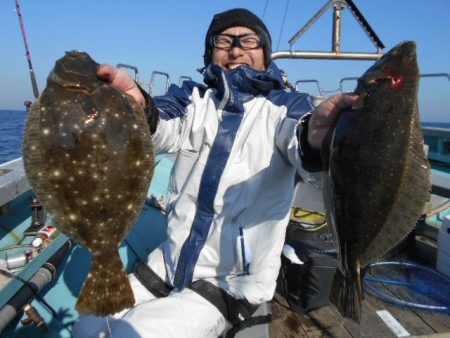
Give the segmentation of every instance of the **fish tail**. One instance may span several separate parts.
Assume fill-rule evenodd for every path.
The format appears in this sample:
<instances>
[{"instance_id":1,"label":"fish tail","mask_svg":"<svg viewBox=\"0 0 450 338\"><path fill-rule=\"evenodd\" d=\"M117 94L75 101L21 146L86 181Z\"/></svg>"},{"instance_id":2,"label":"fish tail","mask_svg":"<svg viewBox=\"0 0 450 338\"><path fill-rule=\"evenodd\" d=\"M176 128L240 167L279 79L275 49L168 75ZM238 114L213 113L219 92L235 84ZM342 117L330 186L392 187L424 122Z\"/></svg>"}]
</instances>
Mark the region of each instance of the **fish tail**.
<instances>
[{"instance_id":1,"label":"fish tail","mask_svg":"<svg viewBox=\"0 0 450 338\"><path fill-rule=\"evenodd\" d=\"M360 295L358 291L357 284L351 273L347 271L343 279L339 292L337 303L337 309L344 317L349 318L359 323L361 318L361 306Z\"/></svg>"},{"instance_id":2,"label":"fish tail","mask_svg":"<svg viewBox=\"0 0 450 338\"><path fill-rule=\"evenodd\" d=\"M77 311L81 314L93 314L99 316L105 316L114 314L122 310L132 307L135 302L133 292L118 252L117 251L98 256L93 256L91 271L85 281L80 293L76 306Z\"/></svg>"}]
</instances>

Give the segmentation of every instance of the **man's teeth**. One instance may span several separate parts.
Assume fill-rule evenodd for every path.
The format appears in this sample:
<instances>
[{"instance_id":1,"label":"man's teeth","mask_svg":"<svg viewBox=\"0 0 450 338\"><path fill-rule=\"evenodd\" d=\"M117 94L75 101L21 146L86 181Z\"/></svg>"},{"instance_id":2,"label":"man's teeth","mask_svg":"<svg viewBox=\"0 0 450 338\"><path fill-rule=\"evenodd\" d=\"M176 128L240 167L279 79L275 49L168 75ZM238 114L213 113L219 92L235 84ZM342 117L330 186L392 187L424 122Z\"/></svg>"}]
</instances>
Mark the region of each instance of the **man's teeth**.
<instances>
[{"instance_id":1,"label":"man's teeth","mask_svg":"<svg viewBox=\"0 0 450 338\"><path fill-rule=\"evenodd\" d=\"M234 69L240 66L240 64L230 64L229 66L228 64L228 69Z\"/></svg>"}]
</instances>

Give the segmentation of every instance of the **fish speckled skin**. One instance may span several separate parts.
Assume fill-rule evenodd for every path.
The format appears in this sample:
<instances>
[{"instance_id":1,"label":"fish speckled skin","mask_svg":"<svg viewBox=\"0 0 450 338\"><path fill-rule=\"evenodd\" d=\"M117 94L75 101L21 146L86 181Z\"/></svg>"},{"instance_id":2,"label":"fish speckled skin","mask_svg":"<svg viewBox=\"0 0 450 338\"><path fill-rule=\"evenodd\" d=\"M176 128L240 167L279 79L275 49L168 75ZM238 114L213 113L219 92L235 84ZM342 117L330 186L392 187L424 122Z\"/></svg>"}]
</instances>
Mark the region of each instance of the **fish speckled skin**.
<instances>
[{"instance_id":1,"label":"fish speckled skin","mask_svg":"<svg viewBox=\"0 0 450 338\"><path fill-rule=\"evenodd\" d=\"M81 52L67 52L65 56L57 61L48 78L47 86L38 100L32 106L26 124L23 147L23 158L27 176L39 200L52 215L54 226L87 249L93 257L91 270L80 293L76 308L80 313L104 316L134 306L134 297L117 248L127 234L142 209L154 169L154 155L150 133L143 109L129 96L110 87L96 76L97 64L88 54Z\"/></svg>"},{"instance_id":2,"label":"fish speckled skin","mask_svg":"<svg viewBox=\"0 0 450 338\"><path fill-rule=\"evenodd\" d=\"M359 322L362 294L360 270L382 256L400 242L412 230L422 213L430 191L430 167L423 149L423 138L419 125L417 97L419 74L416 58L416 47L414 42L403 42L387 53L369 69L359 80L355 93L360 95L352 110L342 113L335 126L329 133L322 149L322 157L327 171L325 175L324 196L328 221L336 232L340 254L339 267L333 286L334 292L337 296L333 301L342 315Z\"/></svg>"}]
</instances>

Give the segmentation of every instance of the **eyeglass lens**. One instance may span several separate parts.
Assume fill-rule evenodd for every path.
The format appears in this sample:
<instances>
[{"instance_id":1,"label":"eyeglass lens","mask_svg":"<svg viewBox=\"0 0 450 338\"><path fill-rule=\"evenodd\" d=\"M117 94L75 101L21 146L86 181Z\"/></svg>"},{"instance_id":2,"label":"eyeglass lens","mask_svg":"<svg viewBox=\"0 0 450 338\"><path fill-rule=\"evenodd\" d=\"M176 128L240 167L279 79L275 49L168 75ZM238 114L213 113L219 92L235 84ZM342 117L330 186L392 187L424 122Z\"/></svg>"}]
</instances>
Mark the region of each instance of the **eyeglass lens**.
<instances>
[{"instance_id":1,"label":"eyeglass lens","mask_svg":"<svg viewBox=\"0 0 450 338\"><path fill-rule=\"evenodd\" d=\"M250 34L246 34L237 36L233 35L225 34L219 34L213 37L213 41L214 47L221 49L229 49L234 47L238 47L242 49L255 49L261 47L261 42L258 35L252 33Z\"/></svg>"}]
</instances>

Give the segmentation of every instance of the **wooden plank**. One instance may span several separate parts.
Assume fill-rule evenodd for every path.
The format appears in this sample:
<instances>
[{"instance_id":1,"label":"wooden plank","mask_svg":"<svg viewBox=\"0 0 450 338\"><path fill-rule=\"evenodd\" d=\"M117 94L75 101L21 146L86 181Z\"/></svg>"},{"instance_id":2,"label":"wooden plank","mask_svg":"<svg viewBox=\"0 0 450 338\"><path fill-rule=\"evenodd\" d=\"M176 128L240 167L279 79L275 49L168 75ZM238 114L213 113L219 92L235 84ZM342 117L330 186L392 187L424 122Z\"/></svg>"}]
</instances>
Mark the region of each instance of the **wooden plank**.
<instances>
[{"instance_id":1,"label":"wooden plank","mask_svg":"<svg viewBox=\"0 0 450 338\"><path fill-rule=\"evenodd\" d=\"M416 311L417 315L432 328L435 332L439 333L440 332L446 332L448 338L449 336L450 338L450 317L448 314L438 313L431 314L431 313L424 312L418 313L420 312Z\"/></svg>"},{"instance_id":2,"label":"wooden plank","mask_svg":"<svg viewBox=\"0 0 450 338\"><path fill-rule=\"evenodd\" d=\"M412 335L413 334L417 335L430 334L435 332L419 317L415 313L409 309L405 308L401 308L381 300L366 293L365 300L369 303L376 309L375 311L381 310L385 310L389 311L394 318ZM382 326L387 327L383 321Z\"/></svg>"},{"instance_id":3,"label":"wooden plank","mask_svg":"<svg viewBox=\"0 0 450 338\"><path fill-rule=\"evenodd\" d=\"M423 310L412 308L409 310L415 314L415 315L431 329L431 332L412 332L417 335L421 335L430 333L449 332L450 330L450 315L448 314ZM393 294L403 299L407 296L407 292L403 288L390 285L384 286Z\"/></svg>"},{"instance_id":4,"label":"wooden plank","mask_svg":"<svg viewBox=\"0 0 450 338\"><path fill-rule=\"evenodd\" d=\"M280 295L277 300L284 305L272 303L272 309L274 316L274 322L270 326L270 338L292 338L296 337L315 338L323 337L344 338L356 337L367 338L377 337L396 338L396 336L377 314L377 310L386 310L412 335L419 337L450 337L450 315L401 307L384 301L365 292L365 298L362 304L362 316L360 325L348 319L343 319L334 306L327 307L301 315L293 313L288 309L283 308L288 305ZM402 288L390 284L379 286L390 295L402 293Z\"/></svg>"},{"instance_id":5,"label":"wooden plank","mask_svg":"<svg viewBox=\"0 0 450 338\"><path fill-rule=\"evenodd\" d=\"M363 301L362 319L360 325L348 319L343 319L334 306L325 307L311 312L307 314L296 314L282 306L288 306L280 296L279 302L283 304L272 302L271 307L274 320L269 326L270 338L289 338L294 337L317 338L322 337L345 338L366 338L378 337L397 338L375 312L380 308L374 306L367 301Z\"/></svg>"},{"instance_id":6,"label":"wooden plank","mask_svg":"<svg viewBox=\"0 0 450 338\"><path fill-rule=\"evenodd\" d=\"M415 336L408 337L411 338L449 338L450 336L450 332L445 332L447 333L439 333L427 335Z\"/></svg>"},{"instance_id":7,"label":"wooden plank","mask_svg":"<svg viewBox=\"0 0 450 338\"><path fill-rule=\"evenodd\" d=\"M324 337L324 336L344 338L352 338L351 334L346 330L343 324L333 312L330 307L324 307L314 311L309 312L305 317L309 318L311 325L315 325L316 327L320 329L319 333L314 332L315 335L311 335L305 327L305 329L310 337Z\"/></svg>"},{"instance_id":8,"label":"wooden plank","mask_svg":"<svg viewBox=\"0 0 450 338\"><path fill-rule=\"evenodd\" d=\"M391 338L397 338L389 329L379 317L376 313L377 308L365 300L363 300L362 305L361 321L359 324L347 318L342 318L337 309L333 306L330 308L335 312L337 316L340 316L344 326L346 330L348 330L353 337L370 338L376 337Z\"/></svg>"},{"instance_id":9,"label":"wooden plank","mask_svg":"<svg viewBox=\"0 0 450 338\"><path fill-rule=\"evenodd\" d=\"M337 319L329 307L325 307L311 312L307 314L301 314L295 313L290 310L286 301L280 295L275 294L274 300L269 304L272 311L273 320L269 327L269 336L272 338L295 338L299 337L310 338L321 338L325 337L342 338L353 338L350 334Z\"/></svg>"},{"instance_id":10,"label":"wooden plank","mask_svg":"<svg viewBox=\"0 0 450 338\"><path fill-rule=\"evenodd\" d=\"M390 309L400 309L404 312L410 312L415 314L415 318L404 324L410 327L414 327L410 333L417 335L423 335L444 332L450 332L450 314L440 312L411 308L401 307L394 305L390 305ZM385 283L382 290L386 290L386 293L405 300L410 299L410 296L407 288ZM435 304L434 300L424 298L424 301L430 304ZM423 323L422 329L417 328L419 323ZM425 326L429 328L429 330L425 330ZM399 310L392 310L395 311L399 314ZM389 303L383 301L384 305Z\"/></svg>"},{"instance_id":11,"label":"wooden plank","mask_svg":"<svg viewBox=\"0 0 450 338\"><path fill-rule=\"evenodd\" d=\"M285 308L286 304L287 305L281 297L275 295L275 300L269 303L270 308L273 317L272 321L269 325L269 334L270 338L309 338L306 333L303 329L300 316L297 314L292 312Z\"/></svg>"}]
</instances>

